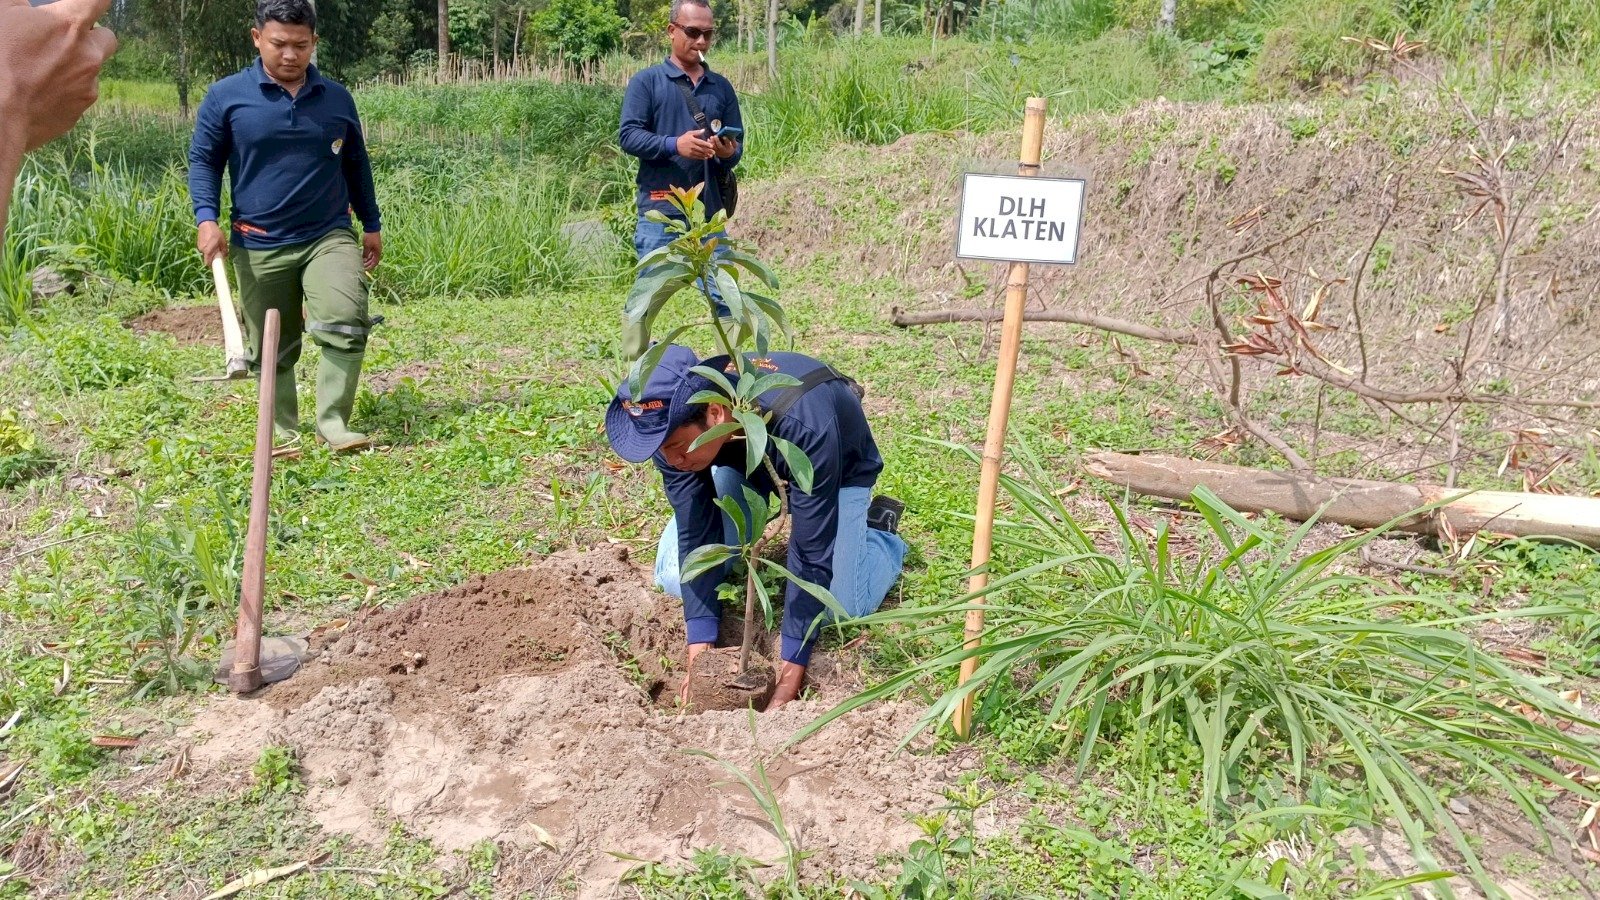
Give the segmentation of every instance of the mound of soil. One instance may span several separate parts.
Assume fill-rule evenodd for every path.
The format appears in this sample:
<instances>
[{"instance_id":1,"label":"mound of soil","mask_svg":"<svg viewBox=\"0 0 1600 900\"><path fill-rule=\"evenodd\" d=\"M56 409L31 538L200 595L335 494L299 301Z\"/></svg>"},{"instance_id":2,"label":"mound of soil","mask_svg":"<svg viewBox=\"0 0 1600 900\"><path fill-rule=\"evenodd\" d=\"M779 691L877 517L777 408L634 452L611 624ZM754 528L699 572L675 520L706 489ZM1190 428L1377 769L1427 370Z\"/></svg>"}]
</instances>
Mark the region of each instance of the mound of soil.
<instances>
[{"instance_id":1,"label":"mound of soil","mask_svg":"<svg viewBox=\"0 0 1600 900\"><path fill-rule=\"evenodd\" d=\"M394 818L447 851L494 839L514 850L527 881L571 873L580 881L579 897L608 897L628 864L607 851L675 863L712 844L768 861L780 860L782 845L753 798L713 761L684 753L702 749L748 773L760 760L798 845L811 852L806 868L862 876L874 870L877 855L903 851L920 834L908 817L936 808L961 762L897 749L920 711L907 705L883 705L857 711L798 746L773 756L791 735L850 691L849 684L824 681L824 699L793 703L776 713L753 718L745 711L686 713L664 709L656 698L669 696L684 638L679 605L646 587L645 576L618 547L552 556L531 568L487 575L394 609L374 611L313 638L313 655L300 674L249 699L216 701L181 736L196 770L246 771L267 743L294 747L308 788L305 801L324 827L380 843ZM818 654L812 672L839 672L837 661Z\"/></svg>"},{"instance_id":2,"label":"mound of soil","mask_svg":"<svg viewBox=\"0 0 1600 900\"><path fill-rule=\"evenodd\" d=\"M129 320L124 324L138 334L163 333L171 335L178 344L184 346L211 344L221 347L223 341L220 313L216 305L201 305L158 309Z\"/></svg>"}]
</instances>

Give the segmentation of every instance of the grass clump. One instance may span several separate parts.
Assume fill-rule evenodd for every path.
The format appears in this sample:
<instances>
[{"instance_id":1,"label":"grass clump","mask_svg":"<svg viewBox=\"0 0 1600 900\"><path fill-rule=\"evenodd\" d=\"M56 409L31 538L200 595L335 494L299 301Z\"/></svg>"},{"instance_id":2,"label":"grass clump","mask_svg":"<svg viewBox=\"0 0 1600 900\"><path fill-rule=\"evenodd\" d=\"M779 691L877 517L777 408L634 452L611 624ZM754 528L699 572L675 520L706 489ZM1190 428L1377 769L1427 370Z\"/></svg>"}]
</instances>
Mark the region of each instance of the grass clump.
<instances>
[{"instance_id":1,"label":"grass clump","mask_svg":"<svg viewBox=\"0 0 1600 900\"><path fill-rule=\"evenodd\" d=\"M1593 801L1596 791L1571 777L1574 767L1600 768L1600 756L1581 732L1597 724L1541 682L1478 647L1469 629L1491 620L1571 617L1575 610L1561 605L1525 606L1509 612L1473 612L1448 595L1389 596L1373 581L1338 571L1384 528L1319 549L1307 543L1314 521L1283 537L1233 511L1203 487L1191 498L1204 523L1199 539L1188 544L1161 525L1148 535L1116 508L1115 549L1107 550L1069 512L1038 462L1023 453L1029 476L1005 482L1020 517L996 537L1020 557L1018 568L991 583L982 663L966 686L944 692L921 719L925 728L940 722L966 695L980 698L979 717L1000 722L1009 715L1001 688L1020 672L1035 672L1019 700L1046 704L1045 727L1063 727L1062 751L1084 768L1096 760L1102 740L1137 730L1179 729L1199 748L1199 801L1212 815L1264 771L1283 769L1286 795L1301 804L1315 772L1351 772L1376 813L1396 820L1424 865L1438 866L1429 843L1443 833L1474 872L1483 873L1475 852L1441 802L1439 790L1451 779L1469 778L1499 787L1536 826L1541 822L1539 782L1550 783ZM920 679L948 671L971 652L956 644L849 701L803 732ZM880 612L878 622L922 622L934 614L927 609ZM964 611L970 596L937 615Z\"/></svg>"}]
</instances>

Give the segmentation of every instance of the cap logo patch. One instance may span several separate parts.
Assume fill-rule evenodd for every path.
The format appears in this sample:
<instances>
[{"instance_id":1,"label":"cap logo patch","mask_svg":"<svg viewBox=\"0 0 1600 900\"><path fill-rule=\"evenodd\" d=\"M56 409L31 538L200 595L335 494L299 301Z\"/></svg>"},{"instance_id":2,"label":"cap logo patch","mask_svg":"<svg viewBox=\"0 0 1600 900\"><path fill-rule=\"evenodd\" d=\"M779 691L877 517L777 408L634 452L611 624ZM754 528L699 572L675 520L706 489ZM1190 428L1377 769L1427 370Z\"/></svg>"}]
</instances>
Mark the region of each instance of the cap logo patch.
<instances>
[{"instance_id":1,"label":"cap logo patch","mask_svg":"<svg viewBox=\"0 0 1600 900\"><path fill-rule=\"evenodd\" d=\"M622 405L624 409L630 416L637 418L648 412L660 410L666 408L666 402L659 400L650 400L643 403L636 403L629 401L623 401Z\"/></svg>"},{"instance_id":2,"label":"cap logo patch","mask_svg":"<svg viewBox=\"0 0 1600 900\"><path fill-rule=\"evenodd\" d=\"M757 370L775 373L779 371L779 367L768 358L751 358L750 362ZM725 367L725 372L730 374L737 371L735 364L730 361Z\"/></svg>"}]
</instances>

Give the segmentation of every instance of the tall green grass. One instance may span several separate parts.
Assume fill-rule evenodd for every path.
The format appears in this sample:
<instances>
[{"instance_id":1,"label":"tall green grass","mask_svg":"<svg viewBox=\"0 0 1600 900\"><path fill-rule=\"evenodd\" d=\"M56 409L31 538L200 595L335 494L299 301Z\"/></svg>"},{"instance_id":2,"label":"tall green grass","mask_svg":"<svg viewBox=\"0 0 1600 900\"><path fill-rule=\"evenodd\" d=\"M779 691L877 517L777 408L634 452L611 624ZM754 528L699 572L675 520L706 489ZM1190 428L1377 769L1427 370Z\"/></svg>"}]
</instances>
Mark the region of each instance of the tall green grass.
<instances>
[{"instance_id":1,"label":"tall green grass","mask_svg":"<svg viewBox=\"0 0 1600 900\"><path fill-rule=\"evenodd\" d=\"M1017 455L1025 476L1003 482L1017 513L996 535L1017 561L990 582L981 662L971 680L937 698L921 719L924 727L936 726L966 697L979 700L978 719L999 722L1014 714L1006 689L1015 679L1026 686L1021 701L1045 709L1044 725L1061 729L1064 751L1086 767L1118 729L1163 731L1175 727L1192 739L1202 761L1203 795L1216 810L1255 779L1276 774L1302 794L1295 814L1333 817L1333 811L1317 808L1305 789L1316 771L1351 773L1375 809L1397 822L1425 866L1433 863L1431 840L1443 834L1478 875L1483 871L1470 844L1439 798L1439 789L1466 777L1497 787L1539 828L1544 817L1537 785L1547 781L1591 802L1600 794L1568 773L1600 767L1600 751L1585 733L1599 724L1546 685L1479 646L1471 632L1483 623L1509 619L1561 621L1578 611L1556 605L1477 613L1463 599L1446 595L1391 595L1384 585L1342 570L1383 528L1318 549L1308 541L1314 521L1283 537L1232 510L1203 487L1191 498L1200 518L1194 539L1157 526L1148 534L1114 506L1117 527L1107 541L1084 529L1059 497L1058 483L1025 448ZM801 733L810 733L846 710L888 696L919 680L946 675L974 652L942 633L976 598L968 596L945 608L892 610L864 621L919 625L944 648L834 710Z\"/></svg>"},{"instance_id":2,"label":"tall green grass","mask_svg":"<svg viewBox=\"0 0 1600 900\"><path fill-rule=\"evenodd\" d=\"M632 194L621 172L597 164L587 171L608 173L609 183L577 176L574 168L541 156L515 157L502 154L493 143L463 144L457 149L427 144L425 138L411 136L374 149L374 169L385 222L386 255L376 284L383 297L398 299L437 295L513 295L562 286L596 267L592 261L576 259L562 237L562 225L575 216L592 216L599 203ZM210 277L194 247L195 231L183 162L187 135L141 117L126 123L115 117L100 117L65 141L30 159L20 180L0 268L0 325L13 325L26 311L29 294L28 271L41 264L96 274L179 297L210 293ZM616 261L615 270L626 271L626 261Z\"/></svg>"}]
</instances>

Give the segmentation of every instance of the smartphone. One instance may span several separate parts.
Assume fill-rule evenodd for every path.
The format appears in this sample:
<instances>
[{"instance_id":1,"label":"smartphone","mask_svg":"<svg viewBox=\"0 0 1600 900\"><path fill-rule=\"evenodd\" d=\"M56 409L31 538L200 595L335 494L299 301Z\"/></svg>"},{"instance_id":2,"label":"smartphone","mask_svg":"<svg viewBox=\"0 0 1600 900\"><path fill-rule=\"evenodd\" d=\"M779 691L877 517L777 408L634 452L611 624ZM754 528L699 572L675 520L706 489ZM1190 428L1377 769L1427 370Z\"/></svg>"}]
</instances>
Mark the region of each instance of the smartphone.
<instances>
[{"instance_id":1,"label":"smartphone","mask_svg":"<svg viewBox=\"0 0 1600 900\"><path fill-rule=\"evenodd\" d=\"M714 136L727 138L731 140L737 140L742 137L742 128L737 126L722 126L714 131Z\"/></svg>"}]
</instances>

